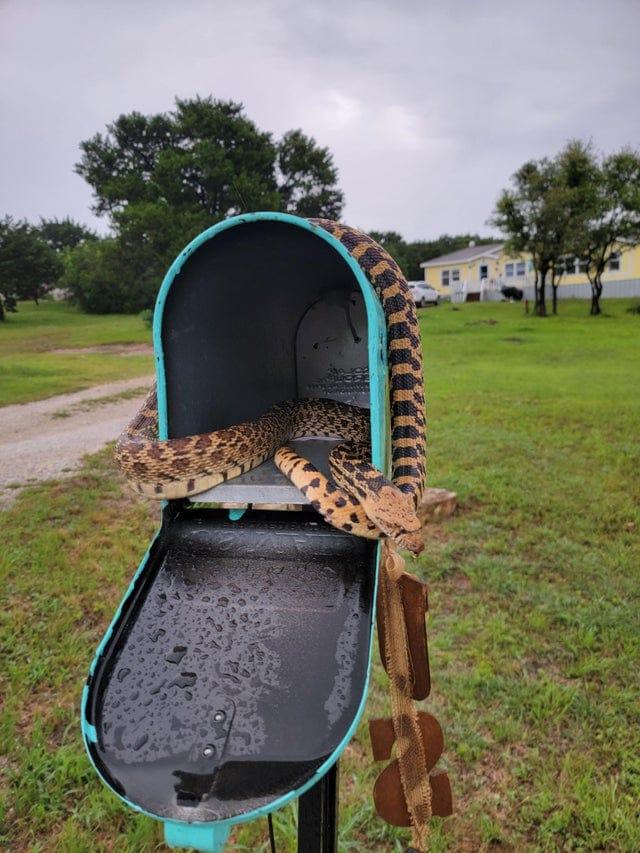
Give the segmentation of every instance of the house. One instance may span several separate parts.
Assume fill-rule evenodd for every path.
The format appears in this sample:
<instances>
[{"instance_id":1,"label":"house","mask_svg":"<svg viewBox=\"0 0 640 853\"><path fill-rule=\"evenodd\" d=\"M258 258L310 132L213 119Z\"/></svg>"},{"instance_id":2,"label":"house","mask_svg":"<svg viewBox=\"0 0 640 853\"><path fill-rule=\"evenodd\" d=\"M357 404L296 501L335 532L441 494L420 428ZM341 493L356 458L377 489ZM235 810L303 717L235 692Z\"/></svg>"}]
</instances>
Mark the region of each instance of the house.
<instances>
[{"instance_id":1,"label":"house","mask_svg":"<svg viewBox=\"0 0 640 853\"><path fill-rule=\"evenodd\" d=\"M533 299L535 274L530 256L526 255L515 257L505 252L505 244L499 242L483 245L476 245L472 242L467 247L421 263L426 283L454 302L500 300L503 286L514 286L523 290L526 298ZM605 297L640 296L640 245L629 247L621 244L620 251L612 258L604 275ZM565 258L564 270L559 283L558 294L559 298L590 298L591 290L583 264L576 258ZM551 284L549 275L547 285Z\"/></svg>"},{"instance_id":2,"label":"house","mask_svg":"<svg viewBox=\"0 0 640 853\"><path fill-rule=\"evenodd\" d=\"M504 243L477 245L472 241L467 247L424 262L420 265L424 270L425 282L443 295L464 293L469 301L479 301L481 294L481 282L497 281L499 274L499 262Z\"/></svg>"}]
</instances>

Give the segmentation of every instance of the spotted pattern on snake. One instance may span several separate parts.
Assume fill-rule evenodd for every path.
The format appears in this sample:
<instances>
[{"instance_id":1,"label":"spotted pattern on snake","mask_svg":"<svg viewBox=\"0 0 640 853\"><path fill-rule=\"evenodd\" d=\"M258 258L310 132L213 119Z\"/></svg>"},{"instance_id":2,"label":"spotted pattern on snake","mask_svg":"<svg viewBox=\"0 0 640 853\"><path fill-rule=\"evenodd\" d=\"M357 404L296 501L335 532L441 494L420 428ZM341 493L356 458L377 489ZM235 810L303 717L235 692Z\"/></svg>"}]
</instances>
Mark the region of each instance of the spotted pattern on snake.
<instances>
[{"instance_id":1,"label":"spotted pattern on snake","mask_svg":"<svg viewBox=\"0 0 640 853\"><path fill-rule=\"evenodd\" d=\"M308 399L278 403L256 420L209 433L159 441L155 387L118 440L115 453L119 465L138 492L154 499L188 498L256 467L271 457L329 524L352 534L372 539L388 537L417 554L424 547L416 507L423 491L425 472L425 413L420 334L413 300L400 268L383 248L359 231L328 220L315 219L311 223L329 232L347 248L371 283L381 303L386 318L390 389L392 471L391 482L368 461L371 456L367 410L330 400ZM341 438L342 442L330 453L331 480L287 446L287 441L307 436Z\"/></svg>"}]
</instances>

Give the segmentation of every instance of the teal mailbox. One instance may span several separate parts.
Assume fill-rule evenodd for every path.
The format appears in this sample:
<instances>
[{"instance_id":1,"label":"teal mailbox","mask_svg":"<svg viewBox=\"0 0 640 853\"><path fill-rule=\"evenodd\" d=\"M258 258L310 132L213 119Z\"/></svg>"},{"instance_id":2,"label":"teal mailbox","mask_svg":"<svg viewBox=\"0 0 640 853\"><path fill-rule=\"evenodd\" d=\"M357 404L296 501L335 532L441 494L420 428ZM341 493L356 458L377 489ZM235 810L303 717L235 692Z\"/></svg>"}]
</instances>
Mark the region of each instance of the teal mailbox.
<instances>
[{"instance_id":1,"label":"teal mailbox","mask_svg":"<svg viewBox=\"0 0 640 853\"><path fill-rule=\"evenodd\" d=\"M161 523L96 653L83 695L82 720L86 749L102 781L130 807L164 822L167 843L210 852L221 849L232 825L270 813L318 785L335 764L356 729L365 702L370 668L379 544L329 527L270 462L193 498L164 502ZM176 438L210 431L255 418L280 400L327 396L371 409L372 463L387 472L388 400L385 320L378 299L360 266L328 231L299 217L273 213L258 213L232 218L207 230L186 247L166 273L156 304L153 326L160 438ZM300 444L301 452L326 472L331 440L312 439Z\"/></svg>"}]
</instances>

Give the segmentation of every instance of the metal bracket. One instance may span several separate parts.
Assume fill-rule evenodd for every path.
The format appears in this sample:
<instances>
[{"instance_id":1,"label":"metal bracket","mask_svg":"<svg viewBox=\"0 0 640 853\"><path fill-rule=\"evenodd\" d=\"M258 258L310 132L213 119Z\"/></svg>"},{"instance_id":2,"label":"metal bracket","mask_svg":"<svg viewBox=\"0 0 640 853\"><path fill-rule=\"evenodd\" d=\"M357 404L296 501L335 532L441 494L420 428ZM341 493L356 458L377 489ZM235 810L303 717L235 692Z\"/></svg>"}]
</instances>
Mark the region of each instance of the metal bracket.
<instances>
[{"instance_id":1,"label":"metal bracket","mask_svg":"<svg viewBox=\"0 0 640 853\"><path fill-rule=\"evenodd\" d=\"M298 853L337 853L338 820L338 787L339 769L337 761L328 772L308 791L298 799Z\"/></svg>"}]
</instances>

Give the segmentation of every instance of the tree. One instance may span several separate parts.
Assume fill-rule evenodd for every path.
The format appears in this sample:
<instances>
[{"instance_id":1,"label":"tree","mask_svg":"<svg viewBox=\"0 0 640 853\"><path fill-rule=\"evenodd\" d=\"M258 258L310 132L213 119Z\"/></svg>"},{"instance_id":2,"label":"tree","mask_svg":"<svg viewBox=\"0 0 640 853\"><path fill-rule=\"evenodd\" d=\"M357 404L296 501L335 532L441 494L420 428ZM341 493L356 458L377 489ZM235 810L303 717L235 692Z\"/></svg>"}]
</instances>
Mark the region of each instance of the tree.
<instances>
[{"instance_id":1,"label":"tree","mask_svg":"<svg viewBox=\"0 0 640 853\"><path fill-rule=\"evenodd\" d=\"M549 160L528 161L512 177L513 190L504 189L498 200L491 223L501 229L507 236L506 247L509 252L515 254L531 252L535 273L535 313L541 316L546 316L545 288L546 280L553 258L552 250L548 244L549 217L545 205L545 199L552 182L552 165Z\"/></svg>"},{"instance_id":2,"label":"tree","mask_svg":"<svg viewBox=\"0 0 640 853\"><path fill-rule=\"evenodd\" d=\"M91 313L115 313L128 310L135 311L135 307L130 307L131 289L124 289L121 274L121 259L117 243L113 237L98 241L89 241L64 254L64 270L58 284L67 290L72 301L79 305L82 310Z\"/></svg>"},{"instance_id":3,"label":"tree","mask_svg":"<svg viewBox=\"0 0 640 853\"><path fill-rule=\"evenodd\" d=\"M6 320L6 311L16 311L18 299L32 299L38 304L39 298L45 294L48 288L57 278L61 270L61 262L54 250L49 247L34 228L25 222L13 220L9 215L0 221L0 321Z\"/></svg>"},{"instance_id":4,"label":"tree","mask_svg":"<svg viewBox=\"0 0 640 853\"><path fill-rule=\"evenodd\" d=\"M591 287L592 295L590 313L595 316L601 313L600 302L603 290L602 276L612 260L640 242L640 153L629 149L625 149L604 158L591 155L589 163L589 180L578 226L575 230L574 244L575 252L584 264Z\"/></svg>"},{"instance_id":5,"label":"tree","mask_svg":"<svg viewBox=\"0 0 640 853\"><path fill-rule=\"evenodd\" d=\"M148 116L136 113L121 116L107 127L107 131L81 143L82 157L75 170L94 188L94 213L108 217L122 258L128 257L128 265L119 264L125 286L145 295L149 307L167 267L188 240L207 227L227 217L252 210L284 210L307 216L339 216L344 199L337 185L337 173L329 151L299 131L290 131L277 143L246 116L241 104L207 98L176 100L176 108L170 113ZM114 260L111 249L102 254L102 261ZM140 273L146 283L140 291ZM104 280L111 278L105 271Z\"/></svg>"},{"instance_id":6,"label":"tree","mask_svg":"<svg viewBox=\"0 0 640 853\"><path fill-rule=\"evenodd\" d=\"M41 219L37 230L44 241L53 249L58 252L68 248L73 248L87 241L98 240L97 234L86 227L66 216L63 220L54 219L50 220Z\"/></svg>"},{"instance_id":7,"label":"tree","mask_svg":"<svg viewBox=\"0 0 640 853\"><path fill-rule=\"evenodd\" d=\"M551 275L553 294L553 312L557 313L557 288L565 267L565 258L569 254L572 261L577 256L591 284L591 315L599 314L603 286L602 277L609 263L618 255L640 242L640 154L628 148L604 158L596 154L591 144L573 140L552 160L546 158L524 164L512 178L513 188L502 193L498 201L492 222L507 234L507 249L513 253L529 252L532 256L536 273L536 314L545 315L545 287L547 275Z\"/></svg>"},{"instance_id":8,"label":"tree","mask_svg":"<svg viewBox=\"0 0 640 853\"><path fill-rule=\"evenodd\" d=\"M525 252L531 255L535 272L535 314L546 317L546 281L550 274L553 293L553 312L557 314L557 287L564 268L564 260L569 247L575 240L578 213L584 203L584 188L588 175L587 163L590 149L579 142L571 142L555 159L544 158L527 162L512 176L513 188L504 190L499 197L491 223L501 229L507 236L506 249L517 256Z\"/></svg>"},{"instance_id":9,"label":"tree","mask_svg":"<svg viewBox=\"0 0 640 853\"><path fill-rule=\"evenodd\" d=\"M577 243L581 231L587 196L590 191L593 175L593 152L591 143L586 144L578 140L572 140L562 149L553 162L555 173L555 180L546 200L548 213L555 228L550 229L549 238L552 257L550 266L553 306L553 314L557 315L557 296L559 283L567 268L567 255L573 265Z\"/></svg>"},{"instance_id":10,"label":"tree","mask_svg":"<svg viewBox=\"0 0 640 853\"><path fill-rule=\"evenodd\" d=\"M107 126L107 135L98 134L86 141L80 143L82 157L75 169L93 188L95 200L93 210L99 216L110 215L125 205L153 199L158 195L158 186L152 181L162 151L170 150L172 145L176 143L174 123L171 117L163 114L148 117L134 111L128 115L122 115L114 122Z\"/></svg>"},{"instance_id":11,"label":"tree","mask_svg":"<svg viewBox=\"0 0 640 853\"><path fill-rule=\"evenodd\" d=\"M322 217L333 219L339 218L344 202L344 195L337 187L337 171L328 148L318 148L314 139L306 136L300 129L286 132L277 147L278 187L283 211L306 217Z\"/></svg>"}]
</instances>

